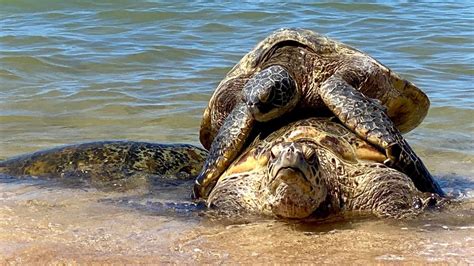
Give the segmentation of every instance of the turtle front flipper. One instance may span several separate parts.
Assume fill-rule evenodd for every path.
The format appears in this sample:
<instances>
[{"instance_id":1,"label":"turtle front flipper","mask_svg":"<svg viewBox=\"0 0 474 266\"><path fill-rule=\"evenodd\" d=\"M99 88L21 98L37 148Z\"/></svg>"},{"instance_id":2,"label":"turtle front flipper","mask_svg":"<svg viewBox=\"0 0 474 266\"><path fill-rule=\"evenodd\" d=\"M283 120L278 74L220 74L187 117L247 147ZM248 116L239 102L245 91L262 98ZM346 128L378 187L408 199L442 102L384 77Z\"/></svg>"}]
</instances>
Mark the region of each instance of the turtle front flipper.
<instances>
[{"instance_id":1,"label":"turtle front flipper","mask_svg":"<svg viewBox=\"0 0 474 266\"><path fill-rule=\"evenodd\" d=\"M242 92L242 102L236 105L232 111L226 118L213 141L210 148L208 157L201 173L196 180L193 193L193 198L206 198L223 172L231 163L239 153L246 142L253 128L255 122L265 122L277 118L290 111L296 106L300 98L300 93L294 80L289 73L284 67L277 65L273 65L266 68L252 76L245 85Z\"/></svg>"},{"instance_id":2,"label":"turtle front flipper","mask_svg":"<svg viewBox=\"0 0 474 266\"><path fill-rule=\"evenodd\" d=\"M416 155L395 126L386 113L386 109L376 100L367 97L348 83L342 76L337 73L326 80L319 88L319 93L323 101L326 105L339 119L342 123L361 137L382 149L386 152L388 158L385 162L386 165L397 169L410 176L417 188L424 192L430 192L445 195L422 162L420 158Z\"/></svg>"},{"instance_id":3,"label":"turtle front flipper","mask_svg":"<svg viewBox=\"0 0 474 266\"><path fill-rule=\"evenodd\" d=\"M235 158L239 153L249 136L254 125L255 121L248 108L245 103L239 103L232 111L226 119L218 132L211 145L208 156L205 162L202 170L196 180L193 192L193 198L206 198L218 180L219 177Z\"/></svg>"}]
</instances>

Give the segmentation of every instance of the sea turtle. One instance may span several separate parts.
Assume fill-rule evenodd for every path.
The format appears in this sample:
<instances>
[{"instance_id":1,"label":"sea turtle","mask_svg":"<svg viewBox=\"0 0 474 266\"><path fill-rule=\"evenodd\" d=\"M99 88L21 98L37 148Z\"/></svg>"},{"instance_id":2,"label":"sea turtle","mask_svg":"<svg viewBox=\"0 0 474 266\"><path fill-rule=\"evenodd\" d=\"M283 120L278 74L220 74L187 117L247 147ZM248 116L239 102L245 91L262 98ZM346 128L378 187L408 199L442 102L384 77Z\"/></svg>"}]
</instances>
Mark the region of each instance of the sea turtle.
<instances>
[{"instance_id":1,"label":"sea turtle","mask_svg":"<svg viewBox=\"0 0 474 266\"><path fill-rule=\"evenodd\" d=\"M442 199L439 194L419 191L407 175L383 164L387 158L385 154L338 123L326 118L309 118L292 123L272 133L265 138L257 138L229 167L221 176L209 196L206 204L228 211L246 211L288 218L304 218L316 213L320 215L350 211L369 213L382 217L393 217L400 218L419 214L425 207L434 206Z\"/></svg>"},{"instance_id":2,"label":"sea turtle","mask_svg":"<svg viewBox=\"0 0 474 266\"><path fill-rule=\"evenodd\" d=\"M82 180L91 182L94 186L102 186L106 189L112 183L115 189L127 189L135 186L139 186L148 181L146 177L153 175L165 178L191 179L196 177L202 167L207 154L204 149L188 144L160 144L144 142L126 141L99 141L65 146L36 152L31 154L20 155L0 162L0 173L9 176L19 177L24 176L30 176L42 178L60 178L72 181Z\"/></svg>"},{"instance_id":3,"label":"sea turtle","mask_svg":"<svg viewBox=\"0 0 474 266\"><path fill-rule=\"evenodd\" d=\"M430 102L426 95L412 83L402 78L385 66L365 53L312 31L301 29L280 29L266 38L240 60L221 82L212 96L201 121L200 140L204 147L210 151L204 167L196 181L195 190L196 197L206 197L220 175L240 152L251 134L257 123L261 124L278 118L288 121L303 117L335 115L345 126L386 153L387 157L385 164L395 168L410 176L419 190L441 194L428 171L401 135L419 125L427 113Z\"/></svg>"},{"instance_id":4,"label":"sea turtle","mask_svg":"<svg viewBox=\"0 0 474 266\"><path fill-rule=\"evenodd\" d=\"M404 174L383 164L387 157L372 145L363 140L342 125L327 118L307 118L282 127L281 129L270 127L263 130L222 175L205 203L207 206L229 214L237 212L249 212L288 218L304 218L313 214L320 215L353 210L373 213L378 216L399 218L419 214L426 206L433 205L439 199L438 195L418 191L411 180ZM191 145L167 145L139 142L108 141L72 145L19 156L0 162L0 173L12 176L34 176L46 178L56 178L89 180L96 187L118 189L139 188L150 183L149 179L158 175L163 177L153 182L164 182L171 179L193 180L202 166L207 154L205 150ZM191 204L185 204L185 208L191 208Z\"/></svg>"}]
</instances>

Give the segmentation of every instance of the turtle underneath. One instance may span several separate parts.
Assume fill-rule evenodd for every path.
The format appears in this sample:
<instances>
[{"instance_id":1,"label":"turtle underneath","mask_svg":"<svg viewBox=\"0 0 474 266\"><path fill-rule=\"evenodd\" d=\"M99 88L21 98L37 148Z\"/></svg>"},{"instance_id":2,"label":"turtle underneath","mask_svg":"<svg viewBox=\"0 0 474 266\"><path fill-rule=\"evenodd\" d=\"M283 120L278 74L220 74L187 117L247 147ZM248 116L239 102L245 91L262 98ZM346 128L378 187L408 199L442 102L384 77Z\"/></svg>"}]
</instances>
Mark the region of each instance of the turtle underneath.
<instances>
[{"instance_id":1,"label":"turtle underneath","mask_svg":"<svg viewBox=\"0 0 474 266\"><path fill-rule=\"evenodd\" d=\"M403 172L411 177L417 188L423 191L441 194L441 189L435 186L432 177L424 165L401 135L419 125L427 113L430 103L426 95L412 83L402 78L385 66L367 54L356 49L309 30L299 29L281 29L271 34L241 59L220 83L212 96L206 109L201 123L200 138L202 144L210 153L196 183L195 190L196 197L206 198L220 175L240 153L250 139L253 131L268 125L270 121L280 120L295 121L303 116L310 117L335 116L349 129L365 140L374 145L386 154L385 164Z\"/></svg>"},{"instance_id":2,"label":"turtle underneath","mask_svg":"<svg viewBox=\"0 0 474 266\"><path fill-rule=\"evenodd\" d=\"M273 128L268 128L268 132L262 132L253 142L222 175L206 201L207 205L229 214L237 212L248 212L287 218L304 218L310 216L324 215L346 211L360 211L386 217L405 217L419 214L425 206L435 203L438 195L420 192L408 176L383 164L386 156L372 145L363 140L339 123L326 118L311 118L292 123L273 132ZM20 156L0 162L0 172L12 176L36 176L42 178L86 179L99 188L127 189L139 187L149 183L150 177L158 175L162 178L153 182L164 182L169 179L193 180L201 168L207 155L206 150L190 145L168 145L139 142L107 141L72 145Z\"/></svg>"},{"instance_id":3,"label":"turtle underneath","mask_svg":"<svg viewBox=\"0 0 474 266\"><path fill-rule=\"evenodd\" d=\"M396 169L390 168L382 163L387 159L386 155L367 142L363 140L339 123L326 118L310 118L295 122L276 131L264 138L260 137L241 154L220 177L216 185L209 195L207 204L226 211L251 212L287 218L303 218L313 215L324 215L346 211L368 213L381 217L390 217L399 218L417 215L426 207L433 206L442 198L437 194L419 191L409 177Z\"/></svg>"}]
</instances>

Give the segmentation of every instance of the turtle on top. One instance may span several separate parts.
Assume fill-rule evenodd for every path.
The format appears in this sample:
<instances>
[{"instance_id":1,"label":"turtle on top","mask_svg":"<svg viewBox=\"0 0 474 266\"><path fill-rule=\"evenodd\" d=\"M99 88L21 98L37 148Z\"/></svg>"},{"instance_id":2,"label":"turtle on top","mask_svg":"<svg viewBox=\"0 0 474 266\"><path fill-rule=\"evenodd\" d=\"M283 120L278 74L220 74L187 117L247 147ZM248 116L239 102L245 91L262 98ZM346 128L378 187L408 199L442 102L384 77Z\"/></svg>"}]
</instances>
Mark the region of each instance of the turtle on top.
<instances>
[{"instance_id":1,"label":"turtle on top","mask_svg":"<svg viewBox=\"0 0 474 266\"><path fill-rule=\"evenodd\" d=\"M330 116L335 115L341 123L361 137L385 152L387 158L384 163L410 176L421 191L443 194L422 162L400 134L411 130L421 123L429 108L429 100L425 94L412 83L402 78L365 53L314 32L302 29L281 29L268 36L240 60L220 83L211 98L202 118L200 133L200 140L204 147L210 151L202 170L196 181L194 192L196 198L206 198L220 176L241 151L253 133L269 123L280 119L291 121L301 118L302 114L307 117Z\"/></svg>"}]
</instances>

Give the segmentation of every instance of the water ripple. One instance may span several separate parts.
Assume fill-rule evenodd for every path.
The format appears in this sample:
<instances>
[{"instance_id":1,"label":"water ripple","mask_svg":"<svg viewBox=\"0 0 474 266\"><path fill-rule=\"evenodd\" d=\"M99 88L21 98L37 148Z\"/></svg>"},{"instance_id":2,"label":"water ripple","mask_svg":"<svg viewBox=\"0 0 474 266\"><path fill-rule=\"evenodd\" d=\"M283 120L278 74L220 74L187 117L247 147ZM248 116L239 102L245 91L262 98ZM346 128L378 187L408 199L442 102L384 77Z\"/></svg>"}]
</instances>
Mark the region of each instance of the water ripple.
<instances>
[{"instance_id":1,"label":"water ripple","mask_svg":"<svg viewBox=\"0 0 474 266\"><path fill-rule=\"evenodd\" d=\"M474 106L474 34L472 28L474 13L474 4L466 2L438 3L360 3L248 2L177 2L120 0L116 1L44 1L5 0L0 11L0 99L1 149L5 156L35 149L40 138L45 145L90 139L121 137L159 141L198 142L197 137L200 117L210 95L227 71L248 51L272 31L281 27L302 27L321 32L369 53L425 90L432 101L432 108L423 124L407 137L417 150L432 165L444 156L458 162L473 162L469 143L473 143L474 128L472 121ZM465 163L463 171L473 166L469 163Z\"/></svg>"}]
</instances>

